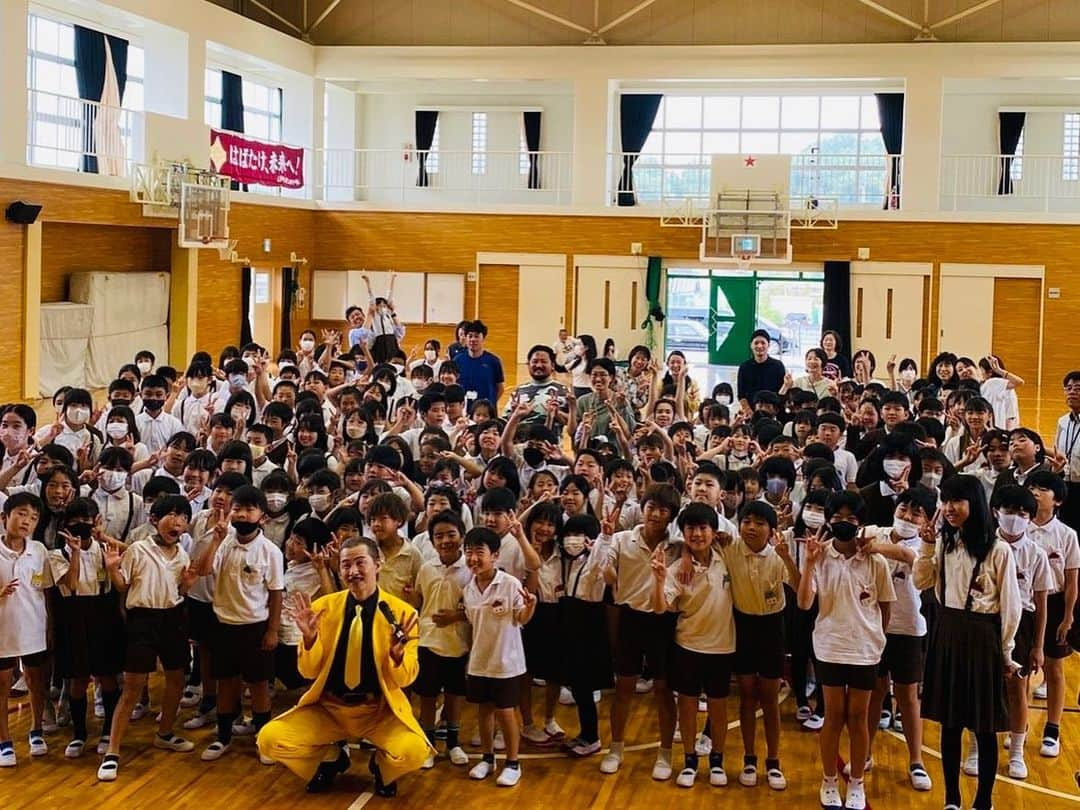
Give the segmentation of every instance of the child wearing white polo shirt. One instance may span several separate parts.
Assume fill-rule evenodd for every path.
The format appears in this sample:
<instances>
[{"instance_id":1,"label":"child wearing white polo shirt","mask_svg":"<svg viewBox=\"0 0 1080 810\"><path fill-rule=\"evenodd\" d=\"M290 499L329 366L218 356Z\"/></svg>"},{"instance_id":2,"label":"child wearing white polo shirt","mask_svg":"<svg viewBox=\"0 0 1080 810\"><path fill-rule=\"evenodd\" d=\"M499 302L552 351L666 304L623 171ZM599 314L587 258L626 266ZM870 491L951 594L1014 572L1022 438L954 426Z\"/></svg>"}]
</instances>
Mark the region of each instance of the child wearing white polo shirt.
<instances>
[{"instance_id":1,"label":"child wearing white polo shirt","mask_svg":"<svg viewBox=\"0 0 1080 810\"><path fill-rule=\"evenodd\" d=\"M446 721L446 748L449 759L455 765L467 765L468 757L459 744L461 700L466 695L466 673L472 632L463 607L464 590L472 576L462 551L462 543L466 533L463 521L457 512L446 510L428 518L428 533L437 555L436 559L422 564L416 580L416 589L420 604L419 617L419 674L413 688L420 697L420 722L434 748L436 701L440 693L444 694L443 717ZM426 769L434 766L436 757L432 755L423 763Z\"/></svg>"},{"instance_id":2,"label":"child wearing white polo shirt","mask_svg":"<svg viewBox=\"0 0 1080 810\"><path fill-rule=\"evenodd\" d=\"M514 786L520 781L521 771L517 758L520 742L520 730L516 715L520 694L520 678L527 670L520 628L531 618L536 606L536 597L522 586L521 582L497 567L501 538L489 528L474 528L465 536L465 558L473 577L463 591L464 610L473 630L473 642L469 657L466 688L468 701L479 705L482 760L468 773L472 779L483 780L495 770L494 727L497 714L506 739L507 759L497 781L498 786Z\"/></svg>"},{"instance_id":3,"label":"child wearing white polo shirt","mask_svg":"<svg viewBox=\"0 0 1080 810\"><path fill-rule=\"evenodd\" d=\"M806 562L798 588L798 606L808 610L817 594L819 610L813 633L817 675L824 689L826 715L819 741L823 772L820 799L821 807L863 810L866 806L864 771L868 750L868 709L880 659L885 647L890 604L896 597L885 558L860 551L857 538L864 511L864 502L856 492L843 492L832 495L826 507L826 524L807 545ZM851 778L845 803L840 800L837 769L840 735L846 724L850 739Z\"/></svg>"},{"instance_id":4,"label":"child wearing white polo shirt","mask_svg":"<svg viewBox=\"0 0 1080 810\"><path fill-rule=\"evenodd\" d=\"M1014 558L1022 608L1012 658L1021 667L1016 677L1007 679L1010 730L1008 774L1011 778L1026 779L1028 770L1023 756L1028 720L1028 688L1031 673L1042 667L1044 662L1047 593L1055 586L1046 552L1027 535L1031 518L1037 511L1036 500L1030 491L1020 486L1002 486L995 492L991 505L998 524L997 536L1008 543ZM974 776L978 773L977 754L974 763ZM969 772L969 762L965 762L964 771Z\"/></svg>"},{"instance_id":5,"label":"child wearing white polo shirt","mask_svg":"<svg viewBox=\"0 0 1080 810\"><path fill-rule=\"evenodd\" d=\"M722 555L713 547L720 521L715 509L704 503L691 503L679 514L678 524L691 559L689 582L684 584L679 570L684 567L682 559L668 567L664 547L658 546L650 560L655 583L651 601L657 614L672 611L678 614L669 670L669 685L678 695L678 710L684 750L684 765L675 782L681 787L693 787L698 769L698 757L695 748L699 696L705 693L713 736L712 750L709 756L709 781L712 786L726 786L727 777L723 767L723 750L727 727L726 705L734 663L736 638L730 575Z\"/></svg>"},{"instance_id":6,"label":"child wearing white polo shirt","mask_svg":"<svg viewBox=\"0 0 1080 810\"><path fill-rule=\"evenodd\" d=\"M213 526L213 541L196 565L199 575L214 575L214 610L218 624L213 642L213 674L218 682L217 711L217 738L201 754L202 761L215 761L230 750L235 721L239 718L242 679L251 689L252 723L237 723L236 733L255 734L270 720L269 680L273 675L273 660L278 641L284 586L283 559L280 550L260 531L267 512L265 493L252 486L244 486L234 490L227 524L222 521Z\"/></svg>"},{"instance_id":7,"label":"child wearing white polo shirt","mask_svg":"<svg viewBox=\"0 0 1080 810\"><path fill-rule=\"evenodd\" d=\"M48 751L42 730L42 723L45 699L45 687L41 668L46 658L48 613L45 590L53 584L45 546L32 538L43 510L41 499L28 491L11 495L3 505L4 536L0 541L0 767L15 767L16 755L9 731L8 702L15 664L19 660L30 691L32 719L29 741L31 757L44 756Z\"/></svg>"}]
</instances>

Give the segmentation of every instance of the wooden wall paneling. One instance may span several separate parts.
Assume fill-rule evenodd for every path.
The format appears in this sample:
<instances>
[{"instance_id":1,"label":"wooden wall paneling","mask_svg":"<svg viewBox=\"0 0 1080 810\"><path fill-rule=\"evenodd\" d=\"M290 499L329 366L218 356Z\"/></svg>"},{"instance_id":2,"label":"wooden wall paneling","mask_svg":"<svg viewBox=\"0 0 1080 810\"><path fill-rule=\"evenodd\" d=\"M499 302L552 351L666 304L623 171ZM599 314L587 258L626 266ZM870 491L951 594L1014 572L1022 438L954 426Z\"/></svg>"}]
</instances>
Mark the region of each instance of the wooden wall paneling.
<instances>
[{"instance_id":1,"label":"wooden wall paneling","mask_svg":"<svg viewBox=\"0 0 1080 810\"><path fill-rule=\"evenodd\" d=\"M517 383L517 321L519 301L518 282L519 269L517 265L481 264L478 269L479 303L480 318L488 328L489 334L485 342L486 349L502 359L507 389Z\"/></svg>"},{"instance_id":2,"label":"wooden wall paneling","mask_svg":"<svg viewBox=\"0 0 1080 810\"><path fill-rule=\"evenodd\" d=\"M23 314L23 269L26 228L0 219L0 264L5 270L0 276L0 324L4 324L0 331L0 399L7 401L22 399L24 329Z\"/></svg>"},{"instance_id":3,"label":"wooden wall paneling","mask_svg":"<svg viewBox=\"0 0 1080 810\"><path fill-rule=\"evenodd\" d=\"M175 231L158 228L45 221L43 227L41 301L46 302L68 301L68 281L72 273L86 271L131 272L169 271L171 259L171 244L175 237Z\"/></svg>"},{"instance_id":4,"label":"wooden wall paneling","mask_svg":"<svg viewBox=\"0 0 1080 810\"><path fill-rule=\"evenodd\" d=\"M1040 279L1010 278L996 278L994 286L992 350L1001 358L1005 368L1023 378L1026 384L1016 389L1022 420L1029 420L1038 408L1040 328L1040 309L1042 286ZM1048 442L1053 438L1043 436Z\"/></svg>"}]
</instances>

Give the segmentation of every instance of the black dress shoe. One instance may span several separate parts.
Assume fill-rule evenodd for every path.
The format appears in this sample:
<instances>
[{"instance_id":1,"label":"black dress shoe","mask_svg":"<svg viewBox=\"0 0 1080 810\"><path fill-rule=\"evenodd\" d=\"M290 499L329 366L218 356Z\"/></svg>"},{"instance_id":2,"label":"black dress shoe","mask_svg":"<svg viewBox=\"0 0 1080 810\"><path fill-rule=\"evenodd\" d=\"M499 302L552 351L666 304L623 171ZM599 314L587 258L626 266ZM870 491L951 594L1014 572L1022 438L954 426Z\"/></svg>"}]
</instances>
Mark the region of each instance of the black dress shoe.
<instances>
[{"instance_id":1,"label":"black dress shoe","mask_svg":"<svg viewBox=\"0 0 1080 810\"><path fill-rule=\"evenodd\" d=\"M324 762L320 764L316 773L305 788L308 793L325 793L331 789L335 776L348 770L351 762L346 749L342 748L337 759L332 762Z\"/></svg>"},{"instance_id":2,"label":"black dress shoe","mask_svg":"<svg viewBox=\"0 0 1080 810\"><path fill-rule=\"evenodd\" d=\"M397 786L395 781L388 784L384 784L381 773L376 762L375 754L372 754L369 763L369 768L374 779L374 784L373 791L376 796L387 798L392 798L397 796Z\"/></svg>"}]
</instances>

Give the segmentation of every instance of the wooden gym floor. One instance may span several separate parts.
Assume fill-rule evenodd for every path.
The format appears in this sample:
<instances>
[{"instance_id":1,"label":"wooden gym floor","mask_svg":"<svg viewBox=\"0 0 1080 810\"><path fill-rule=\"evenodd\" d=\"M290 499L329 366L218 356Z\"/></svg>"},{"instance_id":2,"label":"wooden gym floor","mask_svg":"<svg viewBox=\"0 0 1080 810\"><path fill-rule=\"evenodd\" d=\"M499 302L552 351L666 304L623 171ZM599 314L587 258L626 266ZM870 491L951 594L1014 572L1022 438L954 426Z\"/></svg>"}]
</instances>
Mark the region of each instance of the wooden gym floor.
<instances>
[{"instance_id":1,"label":"wooden gym floor","mask_svg":"<svg viewBox=\"0 0 1080 810\"><path fill-rule=\"evenodd\" d=\"M0 772L0 809L93 807L97 810L141 808L198 808L202 810L287 807L299 802L311 810L394 806L371 795L365 754L354 751L353 768L337 780L334 793L309 797L301 781L281 766L265 767L258 763L252 738L235 739L232 753L214 763L202 763L198 754L214 737L210 728L185 733L197 746L191 754L169 753L152 748L153 713L131 726L123 751L119 780L110 784L96 782L97 756L93 751L100 720L90 717L91 742L83 759L71 761L62 758L70 727L48 737L49 755L31 760L26 745L30 706L24 700L12 705L11 718L19 765ZM627 737L628 752L618 775L599 774L599 755L580 761L525 745L522 782L513 789L496 788L493 778L477 784L443 758L433 770L410 775L400 781L399 807L439 806L469 808L510 801L518 808L677 808L687 810L717 806L815 808L820 780L817 735L801 731L794 719L795 702L789 696L782 704L782 762L790 787L782 794L773 793L763 782L751 790L736 782L742 759L735 698L729 699L729 718L733 718L724 752L730 783L726 788L710 788L704 762L696 784L690 791L650 779L658 734L649 695L635 699ZM1063 753L1056 761L1038 756L1038 741L1045 715L1042 702L1035 701L1027 747L1028 781L1020 783L999 775L994 798L998 810L1080 808L1080 793L1072 774L1080 768L1080 710L1070 698L1062 725ZM943 801L937 727L929 723L924 760L935 784L931 794L916 793L908 787L906 747L901 738L881 733L875 742L875 768L867 778L869 799L874 810L941 808ZM1080 664L1075 656L1067 665L1068 695L1076 695L1080 682ZM577 729L574 707L559 706L556 720L570 733ZM475 712L467 707L461 738L466 741L475 729ZM601 734L607 740L609 695L601 703ZM275 712L291 706L292 695L277 695ZM965 800L973 798L974 779L962 777ZM152 680L152 696L156 702L161 679ZM758 726L759 757L763 758L763 730ZM681 763L682 748L676 743L674 761ZM1005 752L1001 753L999 774L1005 773Z\"/></svg>"}]
</instances>

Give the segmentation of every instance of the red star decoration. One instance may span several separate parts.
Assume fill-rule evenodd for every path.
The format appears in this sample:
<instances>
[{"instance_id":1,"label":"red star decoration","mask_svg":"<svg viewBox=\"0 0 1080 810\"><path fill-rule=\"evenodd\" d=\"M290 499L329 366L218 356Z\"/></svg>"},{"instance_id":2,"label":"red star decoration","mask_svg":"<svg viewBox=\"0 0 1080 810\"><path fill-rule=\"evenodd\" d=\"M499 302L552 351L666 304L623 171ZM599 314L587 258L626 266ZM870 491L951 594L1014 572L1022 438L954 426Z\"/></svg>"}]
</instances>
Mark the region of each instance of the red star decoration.
<instances>
[{"instance_id":1,"label":"red star decoration","mask_svg":"<svg viewBox=\"0 0 1080 810\"><path fill-rule=\"evenodd\" d=\"M746 167L754 167L756 163L756 159L752 156L747 156L744 162Z\"/></svg>"}]
</instances>

